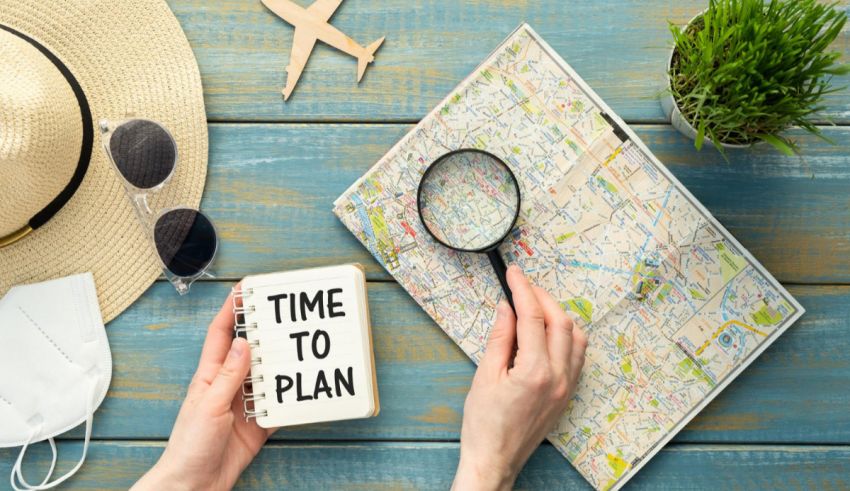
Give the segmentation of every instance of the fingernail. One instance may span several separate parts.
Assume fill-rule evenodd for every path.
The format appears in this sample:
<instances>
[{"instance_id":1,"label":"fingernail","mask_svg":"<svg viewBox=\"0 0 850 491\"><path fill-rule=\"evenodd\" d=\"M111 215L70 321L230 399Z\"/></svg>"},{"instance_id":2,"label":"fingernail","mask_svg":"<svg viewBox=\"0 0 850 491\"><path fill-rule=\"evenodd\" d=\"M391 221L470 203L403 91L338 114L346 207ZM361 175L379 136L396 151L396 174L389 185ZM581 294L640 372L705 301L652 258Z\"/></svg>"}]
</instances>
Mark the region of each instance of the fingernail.
<instances>
[{"instance_id":1,"label":"fingernail","mask_svg":"<svg viewBox=\"0 0 850 491\"><path fill-rule=\"evenodd\" d=\"M230 349L229 356L235 358L239 358L242 354L244 350L244 341L240 338L234 338Z\"/></svg>"}]
</instances>

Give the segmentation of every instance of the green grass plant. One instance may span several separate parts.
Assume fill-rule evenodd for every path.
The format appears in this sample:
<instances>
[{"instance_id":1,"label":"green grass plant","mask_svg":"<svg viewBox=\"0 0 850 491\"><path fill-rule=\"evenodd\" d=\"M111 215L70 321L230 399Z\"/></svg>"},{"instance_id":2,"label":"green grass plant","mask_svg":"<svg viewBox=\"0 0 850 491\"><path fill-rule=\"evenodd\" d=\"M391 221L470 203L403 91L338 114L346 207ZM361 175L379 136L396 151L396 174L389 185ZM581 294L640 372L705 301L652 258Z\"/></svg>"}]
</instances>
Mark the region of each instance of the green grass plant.
<instances>
[{"instance_id":1,"label":"green grass plant","mask_svg":"<svg viewBox=\"0 0 850 491\"><path fill-rule=\"evenodd\" d=\"M708 137L722 153L720 143L749 145L761 141L767 142L786 154L793 154L798 150L795 143L780 133L791 127L799 127L823 138L820 130L813 122L813 115L824 109L824 96L841 89L831 86L832 76L850 73L850 65L838 63L841 53L829 48L844 27L848 16L834 3L825 4L812 0L710 0L709 8L686 27L670 26L675 44L669 75L671 92L683 116L697 131L695 146L700 150Z\"/></svg>"}]
</instances>

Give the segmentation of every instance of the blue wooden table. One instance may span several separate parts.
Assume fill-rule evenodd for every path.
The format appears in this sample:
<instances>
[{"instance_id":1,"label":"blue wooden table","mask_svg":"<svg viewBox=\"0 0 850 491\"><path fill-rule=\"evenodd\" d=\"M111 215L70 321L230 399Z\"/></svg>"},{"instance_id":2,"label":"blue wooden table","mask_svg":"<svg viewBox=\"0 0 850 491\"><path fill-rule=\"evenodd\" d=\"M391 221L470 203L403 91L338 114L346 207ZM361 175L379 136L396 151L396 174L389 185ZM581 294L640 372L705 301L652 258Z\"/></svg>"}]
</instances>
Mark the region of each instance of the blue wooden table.
<instances>
[{"instance_id":1,"label":"blue wooden table","mask_svg":"<svg viewBox=\"0 0 850 491\"><path fill-rule=\"evenodd\" d=\"M669 168L802 303L809 312L631 480L631 489L847 489L850 485L850 131L850 90L834 94L820 119L838 124L824 130L837 144L833 146L800 134L804 157L786 158L767 148L731 153L729 164L712 150L699 153L664 121L657 99L669 42L667 20L683 24L706 3L666 0L502 1L347 0L332 21L357 41L388 37L359 87L355 85L355 60L319 44L290 102L284 103L280 94L294 30L264 10L259 0L169 0L197 55L203 77L210 128L209 176L203 206L219 226L223 241L215 268L219 279L196 284L188 297L179 298L169 284L159 281L131 308L107 326L114 359L114 377L108 397L96 416L89 460L69 486L82 489L127 488L159 457L194 369L207 325L233 282L247 274L356 261L367 266L382 410L378 418L279 431L238 483L244 489L446 489L450 484L457 459L462 407L474 366L349 234L331 213L331 202L377 160L522 21L528 21L636 131ZM535 453L516 485L528 489L587 489L581 477L547 443ZM82 444L79 430L62 438L60 470L70 466ZM836 45L850 60L850 31L843 32ZM13 454L3 450L0 475L7 475ZM44 447L33 452L45 459Z\"/></svg>"}]
</instances>

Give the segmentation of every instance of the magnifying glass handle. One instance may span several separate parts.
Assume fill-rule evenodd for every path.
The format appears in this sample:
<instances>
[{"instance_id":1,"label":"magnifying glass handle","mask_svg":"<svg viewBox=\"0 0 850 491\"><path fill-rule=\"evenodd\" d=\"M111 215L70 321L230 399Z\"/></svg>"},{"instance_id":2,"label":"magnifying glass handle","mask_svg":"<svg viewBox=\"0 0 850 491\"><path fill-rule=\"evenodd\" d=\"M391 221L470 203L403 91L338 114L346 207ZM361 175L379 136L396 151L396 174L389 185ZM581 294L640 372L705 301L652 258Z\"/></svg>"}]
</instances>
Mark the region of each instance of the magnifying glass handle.
<instances>
[{"instance_id":1,"label":"magnifying glass handle","mask_svg":"<svg viewBox=\"0 0 850 491\"><path fill-rule=\"evenodd\" d=\"M487 256L498 278L507 300L511 307L515 311L512 295L506 279L507 268L502 258L497 249L494 249L486 252Z\"/></svg>"}]
</instances>

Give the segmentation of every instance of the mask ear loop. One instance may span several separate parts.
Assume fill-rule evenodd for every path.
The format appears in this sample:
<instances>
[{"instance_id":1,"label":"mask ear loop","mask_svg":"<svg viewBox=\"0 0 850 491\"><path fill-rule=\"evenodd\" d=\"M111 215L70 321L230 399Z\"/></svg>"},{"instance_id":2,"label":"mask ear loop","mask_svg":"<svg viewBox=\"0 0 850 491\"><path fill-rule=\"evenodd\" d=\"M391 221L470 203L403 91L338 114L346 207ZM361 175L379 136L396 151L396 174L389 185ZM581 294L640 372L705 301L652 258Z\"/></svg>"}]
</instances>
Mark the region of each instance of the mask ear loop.
<instances>
[{"instance_id":1,"label":"mask ear loop","mask_svg":"<svg viewBox=\"0 0 850 491\"><path fill-rule=\"evenodd\" d=\"M43 423L36 428L31 432L30 436L20 452L10 475L10 484L15 491L21 491L17 486L15 479L16 472L20 477L21 475L21 469L23 460L26 450L43 425ZM54 471L57 460L58 453L56 445L53 437L48 439L51 449L52 455L52 459L50 467L40 486L44 486L48 482ZM21 476L21 481L26 484L22 477Z\"/></svg>"},{"instance_id":2,"label":"mask ear loop","mask_svg":"<svg viewBox=\"0 0 850 491\"><path fill-rule=\"evenodd\" d=\"M40 485L33 486L26 481L22 474L22 464L25 453L30 443L37 433L40 427L31 434L30 438L21 450L10 475L10 482L14 491L40 491L52 488L60 484L70 478L80 469L86 458L91 436L93 416L92 405L96 387L96 382L90 375L90 379L91 384L89 396L86 403L86 410L87 414L84 444L81 457L75 466L63 476L50 482L47 482L52 475L56 462L58 453L54 439L50 438L49 440L53 454L52 463L47 475ZM23 487L18 487L18 481L17 483L15 477Z\"/></svg>"}]
</instances>

